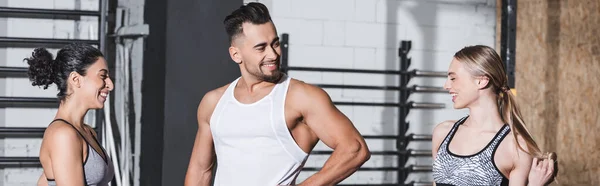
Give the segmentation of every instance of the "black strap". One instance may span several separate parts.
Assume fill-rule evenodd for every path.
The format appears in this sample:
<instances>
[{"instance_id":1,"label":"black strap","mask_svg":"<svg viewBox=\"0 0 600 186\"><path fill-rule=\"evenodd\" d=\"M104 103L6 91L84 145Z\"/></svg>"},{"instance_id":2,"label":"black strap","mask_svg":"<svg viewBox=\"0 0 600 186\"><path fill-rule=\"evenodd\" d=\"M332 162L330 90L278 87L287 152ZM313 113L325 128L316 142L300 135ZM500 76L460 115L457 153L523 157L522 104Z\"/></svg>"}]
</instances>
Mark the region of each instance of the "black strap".
<instances>
[{"instance_id":1,"label":"black strap","mask_svg":"<svg viewBox=\"0 0 600 186\"><path fill-rule=\"evenodd\" d=\"M444 138L443 140L438 147L438 151L444 147L445 146L449 145L449 142L452 137L456 131L459 125L463 123L465 119L469 117L467 116L465 116L454 123L452 127L448 132Z\"/></svg>"},{"instance_id":2,"label":"black strap","mask_svg":"<svg viewBox=\"0 0 600 186\"><path fill-rule=\"evenodd\" d=\"M101 154L105 156L103 157L101 156L104 161L108 164L108 156L106 152L104 150L99 142L90 130L90 134L93 138L93 139L96 143L100 149L101 152L99 152L95 149L94 149L90 142L79 132L76 127L69 122L63 119L58 118L54 120L53 121L53 122L59 120L64 122L72 126L84 140L88 145L89 146L88 148L93 148L93 150L97 152L98 154L103 153ZM88 153L89 153L89 149L88 149ZM87 155L89 156L89 154ZM87 162L87 159L86 160Z\"/></svg>"},{"instance_id":3,"label":"black strap","mask_svg":"<svg viewBox=\"0 0 600 186\"><path fill-rule=\"evenodd\" d=\"M447 135L445 139L445 141L448 141L448 144L453 135L457 132L459 126L463 124L469 116L466 116L462 118L457 121L453 126Z\"/></svg>"},{"instance_id":4,"label":"black strap","mask_svg":"<svg viewBox=\"0 0 600 186\"><path fill-rule=\"evenodd\" d=\"M105 151L104 149L96 138L94 137L93 139L96 143L100 149L102 154L105 156L103 158L101 155L101 158L106 162L104 163L108 164L108 155ZM95 149L94 150L97 152ZM98 153L100 153L99 151ZM93 134L92 135L93 137Z\"/></svg>"},{"instance_id":5,"label":"black strap","mask_svg":"<svg viewBox=\"0 0 600 186\"><path fill-rule=\"evenodd\" d=\"M88 157L87 156L86 158L86 162L89 157L89 148L91 148L90 144L81 132L72 124L66 120L59 118L52 120L51 124L55 122L56 121L62 121L66 123L72 127L83 139L86 143L88 147ZM88 186L87 179L85 173L85 163L84 164L83 162L82 167L83 174L84 180L83 179L85 186ZM55 181L55 179L51 179L47 178L48 181ZM82 154L83 156L83 152L82 150Z\"/></svg>"},{"instance_id":6,"label":"black strap","mask_svg":"<svg viewBox=\"0 0 600 186\"><path fill-rule=\"evenodd\" d=\"M495 140L491 143L494 143L493 146L489 147L495 152L504 138L509 134L510 130L510 128L508 124L505 124L498 132L493 140Z\"/></svg>"},{"instance_id":7,"label":"black strap","mask_svg":"<svg viewBox=\"0 0 600 186\"><path fill-rule=\"evenodd\" d=\"M81 132L73 125L69 122L63 119L58 118L58 119L53 120L52 123L54 123L56 121L62 121L68 124L77 131L78 134L83 138L85 142L89 144L89 143Z\"/></svg>"}]
</instances>

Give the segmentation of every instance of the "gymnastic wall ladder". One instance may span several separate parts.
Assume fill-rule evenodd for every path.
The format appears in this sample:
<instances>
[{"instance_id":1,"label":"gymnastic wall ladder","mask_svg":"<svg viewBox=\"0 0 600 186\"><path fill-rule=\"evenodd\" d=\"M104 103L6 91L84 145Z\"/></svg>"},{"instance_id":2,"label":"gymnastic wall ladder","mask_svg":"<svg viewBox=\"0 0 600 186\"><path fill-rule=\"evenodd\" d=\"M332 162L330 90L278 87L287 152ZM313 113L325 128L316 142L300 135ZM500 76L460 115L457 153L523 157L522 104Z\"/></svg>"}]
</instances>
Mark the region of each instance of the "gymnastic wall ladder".
<instances>
[{"instance_id":1,"label":"gymnastic wall ladder","mask_svg":"<svg viewBox=\"0 0 600 186\"><path fill-rule=\"evenodd\" d=\"M424 186L431 185L431 182L417 182L413 181L405 183L408 174L414 172L431 172L431 166L409 165L405 165L406 161L409 157L431 157L431 152L428 148L427 150L413 149L407 149L406 146L409 142L420 141L431 141L431 134L406 134L408 127L406 117L410 109L438 109L445 108L445 104L435 103L406 101L411 93L435 93L446 92L440 87L424 86L416 85L408 87L407 85L410 79L416 77L445 77L445 72L440 72L417 70L408 70L410 63L410 58L407 57L411 46L411 41L401 41L401 47L398 49L400 58L400 70L382 70L360 69L336 68L298 67L289 65L289 55L290 45L289 40L290 34L284 33L281 37L281 68L283 72L288 73L292 71L336 73L375 74L393 76L397 76L400 82L400 86L376 86L340 84L313 84L322 88L331 89L348 89L397 91L400 101L398 102L360 102L332 101L337 106L366 106L396 108L399 110L398 127L397 135L362 135L367 140L396 140L396 151L372 151L372 156L396 156L398 159L398 166L372 167L360 167L357 171L366 171L397 172L397 178L396 183L372 184L367 185L399 185ZM326 151L316 150L311 152L311 155L330 155L333 151ZM318 171L322 167L304 167L302 171ZM366 184L349 184L338 184L341 185L364 185Z\"/></svg>"},{"instance_id":2,"label":"gymnastic wall ladder","mask_svg":"<svg viewBox=\"0 0 600 186\"><path fill-rule=\"evenodd\" d=\"M114 16L109 16L109 1L116 1L114 0L99 0L97 10L46 9L38 8L4 7L0 7L0 17L5 18L26 18L39 19L80 21L84 17L96 17L98 25L96 29L90 29L89 36L90 39L60 39L52 38L0 37L0 47L5 48L20 48L31 49L39 47L43 47L51 49L57 49L71 43L86 43L95 46L105 54L105 58L110 58L112 54L107 48L107 33L110 23L114 21ZM58 108L59 102L57 98L47 97L28 97L0 96L0 108ZM46 128L42 127L0 127L0 138L6 139L9 138L41 138ZM0 156L0 168L41 168L39 157L28 157ZM90 113L86 116L88 123L93 126L99 137L99 141L107 148L106 141L112 140L104 133L111 127L105 127L104 122L106 118L103 110L97 110ZM27 67L9 66L0 66L0 78L9 79L18 79L27 78ZM106 152L115 151L109 147ZM112 60L107 60L110 68ZM106 102L109 103L110 99Z\"/></svg>"}]
</instances>

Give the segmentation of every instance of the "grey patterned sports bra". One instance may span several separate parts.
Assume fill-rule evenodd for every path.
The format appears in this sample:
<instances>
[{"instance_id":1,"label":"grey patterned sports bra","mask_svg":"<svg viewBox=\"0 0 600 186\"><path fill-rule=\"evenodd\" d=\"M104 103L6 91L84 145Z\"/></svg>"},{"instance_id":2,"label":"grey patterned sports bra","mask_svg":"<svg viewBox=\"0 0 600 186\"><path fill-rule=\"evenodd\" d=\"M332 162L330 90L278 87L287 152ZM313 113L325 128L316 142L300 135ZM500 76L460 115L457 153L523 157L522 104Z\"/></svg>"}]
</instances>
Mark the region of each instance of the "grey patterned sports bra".
<instances>
[{"instance_id":1,"label":"grey patterned sports bra","mask_svg":"<svg viewBox=\"0 0 600 186\"><path fill-rule=\"evenodd\" d=\"M452 153L449 149L449 145L459 127L467 118L468 116L456 122L440 146L435 160L433 164L433 179L437 186L470 186L475 185L496 186L500 186L508 185L509 180L500 172L494 161L494 155L500 143L510 131L510 127L506 124L498 131L493 139L478 153L470 155L459 155Z\"/></svg>"},{"instance_id":2,"label":"grey patterned sports bra","mask_svg":"<svg viewBox=\"0 0 600 186\"><path fill-rule=\"evenodd\" d=\"M98 141L94 137L94 140L100 148L106 160L95 150L81 133L70 123L65 120L61 119L56 119L52 122L59 120L71 125L84 140L87 145L87 155L83 163L84 179L86 186L108 186L108 183L112 180L114 176L114 172L112 162ZM56 186L56 183L54 179L47 178L49 186Z\"/></svg>"}]
</instances>

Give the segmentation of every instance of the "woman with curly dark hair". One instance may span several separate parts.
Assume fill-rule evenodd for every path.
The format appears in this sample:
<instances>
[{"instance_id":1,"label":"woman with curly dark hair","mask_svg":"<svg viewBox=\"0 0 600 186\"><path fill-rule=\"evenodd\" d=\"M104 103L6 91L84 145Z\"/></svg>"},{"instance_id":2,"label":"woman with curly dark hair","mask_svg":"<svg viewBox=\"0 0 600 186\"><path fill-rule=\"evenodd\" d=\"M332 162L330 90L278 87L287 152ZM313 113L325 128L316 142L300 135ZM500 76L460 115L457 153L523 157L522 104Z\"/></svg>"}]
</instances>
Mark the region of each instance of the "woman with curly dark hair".
<instances>
[{"instance_id":1,"label":"woman with curly dark hair","mask_svg":"<svg viewBox=\"0 0 600 186\"><path fill-rule=\"evenodd\" d=\"M44 48L38 48L34 50L31 57L25 59L29 65L28 75L33 86L41 86L46 89L53 84L57 86L60 103L55 118L51 121L44 134L39 156L43 169L43 173L39 180L37 185L62 186L80 185L107 186L114 176L114 172L110 158L97 140L97 135L93 128L83 122L85 114L91 109L99 109L103 107L109 93L113 88L113 83L109 77L108 67L101 51L87 44L70 44L61 49L57 54L56 59L53 59L53 55Z\"/></svg>"}]
</instances>

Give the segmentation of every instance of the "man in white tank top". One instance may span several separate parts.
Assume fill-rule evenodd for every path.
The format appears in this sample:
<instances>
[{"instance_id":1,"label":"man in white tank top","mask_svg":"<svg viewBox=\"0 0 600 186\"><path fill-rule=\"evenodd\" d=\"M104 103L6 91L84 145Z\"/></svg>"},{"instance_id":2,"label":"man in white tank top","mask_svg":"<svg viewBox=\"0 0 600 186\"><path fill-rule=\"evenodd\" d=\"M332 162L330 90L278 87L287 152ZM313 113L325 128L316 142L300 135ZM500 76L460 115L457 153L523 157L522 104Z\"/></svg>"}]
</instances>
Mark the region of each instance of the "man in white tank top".
<instances>
[{"instance_id":1,"label":"man in white tank top","mask_svg":"<svg viewBox=\"0 0 600 186\"><path fill-rule=\"evenodd\" d=\"M265 6L259 3L250 3L239 8L226 17L224 22L231 44L229 51L231 57L239 66L242 75L230 83L205 94L198 107L198 131L185 180L185 186L203 186L211 184L212 174L215 167L214 186L224 186L329 185L335 185L351 175L371 156L363 138L348 118L337 109L326 92L320 88L289 77L280 71L280 43L275 27ZM300 183L295 182L310 152L319 140L335 150L321 170Z\"/></svg>"}]
</instances>

